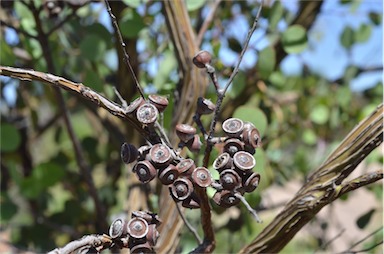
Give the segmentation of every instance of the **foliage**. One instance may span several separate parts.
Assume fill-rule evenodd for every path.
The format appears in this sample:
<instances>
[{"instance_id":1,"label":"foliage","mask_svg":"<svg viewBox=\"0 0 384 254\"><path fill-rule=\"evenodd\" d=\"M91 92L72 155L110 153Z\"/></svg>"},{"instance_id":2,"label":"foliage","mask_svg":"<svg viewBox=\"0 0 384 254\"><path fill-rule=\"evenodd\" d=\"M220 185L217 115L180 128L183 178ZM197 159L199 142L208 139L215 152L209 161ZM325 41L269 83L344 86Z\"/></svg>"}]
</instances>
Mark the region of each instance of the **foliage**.
<instances>
[{"instance_id":1,"label":"foliage","mask_svg":"<svg viewBox=\"0 0 384 254\"><path fill-rule=\"evenodd\" d=\"M63 124L60 107L52 89L35 82L17 81L2 77L1 112L1 223L10 230L9 240L14 246L39 252L49 250L89 233L106 232L105 226L130 206L128 196L135 187L131 169L121 164L119 152L120 146L125 141L141 145L143 141L128 123L109 115L71 94L64 93L65 104L69 110L73 128L83 150L85 163L89 165L106 217L102 218L95 213L95 204L85 178L78 165L70 136ZM382 67L358 64L350 57L345 71L335 79L330 79L309 66L305 60L300 62L301 70L293 75L284 70L284 62L291 57L304 58L304 53L320 46L313 25L327 11L320 8L313 10L314 20L298 21L301 12L288 9L282 2L275 1L271 7L264 6L259 28L254 35L242 66L224 102L220 122L232 116L253 122L263 135L263 147L256 153L257 169L263 179L257 191L246 197L252 205L261 207L263 195L273 184L283 186L293 178L303 182L310 171L320 164L331 151L353 127L376 107L382 100L382 86L381 82L359 93L351 91L349 84L360 75L375 69L382 72ZM117 87L125 100L130 101L136 97L132 80L121 61L122 57L103 5L99 3L74 4L70 1L62 6L57 14L46 8L45 1L35 1L35 10L27 8L22 0L2 4L2 11L9 10L2 20L1 65L15 66L49 72L84 84L116 101L112 87ZM174 50L164 19L161 2L124 1L113 3L112 8L118 19L133 64L146 93L168 94L171 105L174 98L173 92L180 80ZM234 63L231 59L239 54L245 35L257 9L253 1L223 2L216 9L214 20L204 35L201 47L216 53L214 63L221 85L228 78ZM259 232L263 226L253 224L245 208L240 206L229 211L214 206L214 226L217 231L217 252L236 252ZM380 9L363 13L368 18L359 25L344 25L342 33L333 35L342 50L351 53L354 48L367 46L376 26L382 26ZM199 1L186 1L194 30L199 31L212 5ZM156 186L144 186L148 200L142 207L158 209ZM184 230L179 250L185 252L194 247L194 239ZM370 219L383 211L370 210L356 221L359 227L368 227ZM163 118L165 128L170 132L172 113L171 107L165 111ZM305 250L318 249L322 242L309 239ZM199 217L192 211L187 211L187 216L194 225L199 225ZM374 150L370 164L382 162L382 156ZM39 44L40 27L45 33L47 45ZM352 14L355 3L341 3L351 9L345 10L344 15ZM49 71L46 54L50 54L53 60L54 69ZM206 98L215 98L215 91L211 85L207 90ZM370 191L380 193L381 188L374 185ZM299 2L298 6L305 8L306 2ZM210 120L202 119L205 124Z\"/></svg>"}]
</instances>

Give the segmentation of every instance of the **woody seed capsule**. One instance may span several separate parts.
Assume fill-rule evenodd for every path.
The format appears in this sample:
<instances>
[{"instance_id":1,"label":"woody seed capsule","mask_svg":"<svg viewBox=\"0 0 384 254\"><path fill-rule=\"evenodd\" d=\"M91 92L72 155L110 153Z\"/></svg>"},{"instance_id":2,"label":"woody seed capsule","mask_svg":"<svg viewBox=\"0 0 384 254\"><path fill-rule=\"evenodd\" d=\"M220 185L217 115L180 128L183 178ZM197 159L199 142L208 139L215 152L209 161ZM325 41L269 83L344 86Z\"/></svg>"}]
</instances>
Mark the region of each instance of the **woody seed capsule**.
<instances>
[{"instance_id":1,"label":"woody seed capsule","mask_svg":"<svg viewBox=\"0 0 384 254\"><path fill-rule=\"evenodd\" d=\"M149 103L145 103L138 108L136 113L138 121L142 123L143 124L150 124L154 123L157 119L158 115L159 114L157 109L154 105Z\"/></svg>"},{"instance_id":2,"label":"woody seed capsule","mask_svg":"<svg viewBox=\"0 0 384 254\"><path fill-rule=\"evenodd\" d=\"M193 59L193 63L194 63L196 67L201 68L205 68L207 64L210 64L211 60L211 55L208 51L202 50L195 55Z\"/></svg>"}]
</instances>

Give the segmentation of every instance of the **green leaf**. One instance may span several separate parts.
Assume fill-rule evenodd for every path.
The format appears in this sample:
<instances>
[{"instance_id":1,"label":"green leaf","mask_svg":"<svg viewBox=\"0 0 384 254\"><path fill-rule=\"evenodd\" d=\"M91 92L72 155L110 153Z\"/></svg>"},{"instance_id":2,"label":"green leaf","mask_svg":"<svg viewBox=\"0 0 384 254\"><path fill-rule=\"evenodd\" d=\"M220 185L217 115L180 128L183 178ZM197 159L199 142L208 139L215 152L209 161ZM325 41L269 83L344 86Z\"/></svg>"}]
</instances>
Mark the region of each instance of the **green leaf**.
<instances>
[{"instance_id":1,"label":"green leaf","mask_svg":"<svg viewBox=\"0 0 384 254\"><path fill-rule=\"evenodd\" d=\"M33 199L36 198L49 187L60 181L65 175L65 172L62 167L54 163L49 162L47 163L43 163L34 168L31 175L23 180L21 183L21 191L25 197Z\"/></svg>"},{"instance_id":2,"label":"green leaf","mask_svg":"<svg viewBox=\"0 0 384 254\"><path fill-rule=\"evenodd\" d=\"M284 9L280 1L275 1L271 9L270 13L268 17L269 21L269 29L273 31L274 30L276 29L278 23L281 19L282 18L284 13Z\"/></svg>"},{"instance_id":3,"label":"green leaf","mask_svg":"<svg viewBox=\"0 0 384 254\"><path fill-rule=\"evenodd\" d=\"M155 77L153 82L154 82L155 87L159 90L161 90L169 79L169 75L173 69L174 70L176 67L177 63L173 53L169 50L165 51L167 52L164 52L162 60L159 66L158 72Z\"/></svg>"},{"instance_id":4,"label":"green leaf","mask_svg":"<svg viewBox=\"0 0 384 254\"><path fill-rule=\"evenodd\" d=\"M342 45L347 49L348 49L353 45L354 41L354 32L353 30L350 26L346 26L343 31L340 38L341 42Z\"/></svg>"},{"instance_id":5,"label":"green leaf","mask_svg":"<svg viewBox=\"0 0 384 254\"><path fill-rule=\"evenodd\" d=\"M382 14L374 12L370 12L369 15L370 21L375 25L380 25L382 20Z\"/></svg>"},{"instance_id":6,"label":"green leaf","mask_svg":"<svg viewBox=\"0 0 384 254\"><path fill-rule=\"evenodd\" d=\"M185 0L188 12L189 11L193 11L198 9L202 7L206 2L206 0Z\"/></svg>"},{"instance_id":7,"label":"green leaf","mask_svg":"<svg viewBox=\"0 0 384 254\"><path fill-rule=\"evenodd\" d=\"M307 45L307 39L306 30L300 25L293 25L288 28L282 35L282 44L284 48L284 49L287 53L292 54L299 53L306 49Z\"/></svg>"},{"instance_id":8,"label":"green leaf","mask_svg":"<svg viewBox=\"0 0 384 254\"><path fill-rule=\"evenodd\" d=\"M20 23L21 27L24 31L28 31L28 33L35 36L37 35L35 19L34 19L32 11L27 8L21 1L15 1L14 7L18 17L23 17L20 19Z\"/></svg>"},{"instance_id":9,"label":"green leaf","mask_svg":"<svg viewBox=\"0 0 384 254\"><path fill-rule=\"evenodd\" d=\"M111 34L104 25L103 25L99 23L95 23L85 27L84 28L87 32L87 34L96 34L99 38L104 40L106 44L107 45L111 45L113 40L111 40Z\"/></svg>"},{"instance_id":10,"label":"green leaf","mask_svg":"<svg viewBox=\"0 0 384 254\"><path fill-rule=\"evenodd\" d=\"M273 71L274 71L276 62L276 56L275 49L270 46L265 48L260 52L259 53L258 60L256 65L257 69L259 72L262 79L267 80Z\"/></svg>"},{"instance_id":11,"label":"green leaf","mask_svg":"<svg viewBox=\"0 0 384 254\"><path fill-rule=\"evenodd\" d=\"M145 22L144 24L143 19L138 13L131 9L126 9L123 13L122 19L121 20L119 24L123 37L130 38L137 38L140 31L145 27Z\"/></svg>"},{"instance_id":12,"label":"green leaf","mask_svg":"<svg viewBox=\"0 0 384 254\"><path fill-rule=\"evenodd\" d=\"M264 134L268 123L267 124L267 119L265 115L259 108L248 106L241 106L237 108L233 114L233 117L241 119L241 120L250 122L254 124L255 126L259 131L261 136Z\"/></svg>"},{"instance_id":13,"label":"green leaf","mask_svg":"<svg viewBox=\"0 0 384 254\"><path fill-rule=\"evenodd\" d=\"M314 123L319 124L324 124L328 121L330 113L329 110L329 108L324 105L318 105L312 110L310 114L310 118Z\"/></svg>"},{"instance_id":14,"label":"green leaf","mask_svg":"<svg viewBox=\"0 0 384 254\"><path fill-rule=\"evenodd\" d=\"M2 42L0 42L1 58L1 64L3 65L7 65L11 66L14 65L16 58L14 53L13 52L11 47L6 43Z\"/></svg>"},{"instance_id":15,"label":"green leaf","mask_svg":"<svg viewBox=\"0 0 384 254\"><path fill-rule=\"evenodd\" d=\"M91 61L95 61L101 59L104 55L106 48L106 44L104 40L99 36L96 34L89 34L81 41L80 45L81 55Z\"/></svg>"},{"instance_id":16,"label":"green leaf","mask_svg":"<svg viewBox=\"0 0 384 254\"><path fill-rule=\"evenodd\" d=\"M100 92L103 90L103 85L102 81L97 73L94 71L90 69L87 69L85 74L84 83L95 91Z\"/></svg>"},{"instance_id":17,"label":"green leaf","mask_svg":"<svg viewBox=\"0 0 384 254\"><path fill-rule=\"evenodd\" d=\"M1 193L0 212L1 216L0 217L0 221L3 223L10 220L16 213L17 211L17 207L11 200L7 194L3 193Z\"/></svg>"},{"instance_id":18,"label":"green leaf","mask_svg":"<svg viewBox=\"0 0 384 254\"><path fill-rule=\"evenodd\" d=\"M21 140L21 138L19 132L16 127L12 125L7 123L2 123L0 129L1 134L0 145L0 150L3 152L11 152L16 150L20 144Z\"/></svg>"},{"instance_id":19,"label":"green leaf","mask_svg":"<svg viewBox=\"0 0 384 254\"><path fill-rule=\"evenodd\" d=\"M279 71L277 71L273 72L269 77L269 80L270 82L278 87L283 87L286 81L286 77Z\"/></svg>"},{"instance_id":20,"label":"green leaf","mask_svg":"<svg viewBox=\"0 0 384 254\"><path fill-rule=\"evenodd\" d=\"M365 24L361 24L359 28L354 34L354 41L358 43L362 43L368 41L369 37L370 38L372 31L372 27L369 25Z\"/></svg>"},{"instance_id":21,"label":"green leaf","mask_svg":"<svg viewBox=\"0 0 384 254\"><path fill-rule=\"evenodd\" d=\"M355 78L358 72L358 67L351 65L352 66L348 66L345 71L344 75L343 80L346 84L349 84L351 80Z\"/></svg>"},{"instance_id":22,"label":"green leaf","mask_svg":"<svg viewBox=\"0 0 384 254\"><path fill-rule=\"evenodd\" d=\"M359 217L357 221L356 222L357 226L361 229L365 228L368 224L369 223L371 218L372 218L372 216L375 211L375 209L372 209L365 214Z\"/></svg>"},{"instance_id":23,"label":"green leaf","mask_svg":"<svg viewBox=\"0 0 384 254\"><path fill-rule=\"evenodd\" d=\"M133 8L137 8L139 6L143 3L147 2L149 1L139 0L123 0L124 3L129 6Z\"/></svg>"},{"instance_id":24,"label":"green leaf","mask_svg":"<svg viewBox=\"0 0 384 254\"><path fill-rule=\"evenodd\" d=\"M242 50L242 46L239 42L235 37L229 37L228 40L228 45L231 50L237 53L240 53Z\"/></svg>"},{"instance_id":25,"label":"green leaf","mask_svg":"<svg viewBox=\"0 0 384 254\"><path fill-rule=\"evenodd\" d=\"M244 73L245 72L239 72L235 79L234 80L233 84L231 85L230 94L229 94L231 98L236 98L242 92L246 85L246 77Z\"/></svg>"},{"instance_id":26,"label":"green leaf","mask_svg":"<svg viewBox=\"0 0 384 254\"><path fill-rule=\"evenodd\" d=\"M312 129L305 129L302 135L303 142L309 145L313 145L316 144L317 140L317 137L315 133Z\"/></svg>"}]
</instances>

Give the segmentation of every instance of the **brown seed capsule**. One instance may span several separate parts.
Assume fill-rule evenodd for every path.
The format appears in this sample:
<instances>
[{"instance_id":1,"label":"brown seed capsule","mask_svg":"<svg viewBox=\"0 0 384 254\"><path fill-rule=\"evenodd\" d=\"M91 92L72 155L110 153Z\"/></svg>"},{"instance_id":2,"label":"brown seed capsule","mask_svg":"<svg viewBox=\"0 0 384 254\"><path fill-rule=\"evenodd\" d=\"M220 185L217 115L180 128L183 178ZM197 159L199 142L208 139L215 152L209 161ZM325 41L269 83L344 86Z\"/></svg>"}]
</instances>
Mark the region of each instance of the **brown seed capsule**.
<instances>
[{"instance_id":1,"label":"brown seed capsule","mask_svg":"<svg viewBox=\"0 0 384 254\"><path fill-rule=\"evenodd\" d=\"M143 124L153 124L157 119L159 113L156 107L152 104L148 103L144 103L144 104L140 106L137 110L136 114L138 121L142 123Z\"/></svg>"},{"instance_id":2,"label":"brown seed capsule","mask_svg":"<svg viewBox=\"0 0 384 254\"><path fill-rule=\"evenodd\" d=\"M213 199L216 204L222 207L227 208L237 205L240 201L232 192L227 190L222 190L224 191L217 192L214 194Z\"/></svg>"},{"instance_id":3,"label":"brown seed capsule","mask_svg":"<svg viewBox=\"0 0 384 254\"><path fill-rule=\"evenodd\" d=\"M235 167L241 171L247 171L251 170L255 167L256 163L256 161L253 156L253 155L247 152L243 151L238 151L240 152L235 153L233 157Z\"/></svg>"},{"instance_id":4,"label":"brown seed capsule","mask_svg":"<svg viewBox=\"0 0 384 254\"><path fill-rule=\"evenodd\" d=\"M141 97L136 98L133 102L131 102L127 108L127 112L128 114L132 114L135 113L138 108L145 103L145 100Z\"/></svg>"},{"instance_id":5,"label":"brown seed capsule","mask_svg":"<svg viewBox=\"0 0 384 254\"><path fill-rule=\"evenodd\" d=\"M198 152L200 151L202 144L200 140L200 138L198 134L195 134L193 138L194 139L192 139L186 143L186 145L191 152L199 153Z\"/></svg>"},{"instance_id":6,"label":"brown seed capsule","mask_svg":"<svg viewBox=\"0 0 384 254\"><path fill-rule=\"evenodd\" d=\"M142 243L134 245L130 250L130 253L135 254L153 253L155 253L152 247L149 242L144 242L146 243Z\"/></svg>"},{"instance_id":7,"label":"brown seed capsule","mask_svg":"<svg viewBox=\"0 0 384 254\"><path fill-rule=\"evenodd\" d=\"M109 234L111 238L118 238L123 235L127 234L127 223L125 220L121 219L117 219L113 221L109 229Z\"/></svg>"},{"instance_id":8,"label":"brown seed capsule","mask_svg":"<svg viewBox=\"0 0 384 254\"><path fill-rule=\"evenodd\" d=\"M167 98L163 96L153 94L148 96L149 102L153 104L158 110L160 113L163 112L168 105L168 103L169 103Z\"/></svg>"},{"instance_id":9,"label":"brown seed capsule","mask_svg":"<svg viewBox=\"0 0 384 254\"><path fill-rule=\"evenodd\" d=\"M149 152L150 157L152 162L158 167L164 168L169 165L169 164L173 159L173 158L172 154L168 146L164 145L159 143L160 144L157 144L153 145Z\"/></svg>"},{"instance_id":10,"label":"brown seed capsule","mask_svg":"<svg viewBox=\"0 0 384 254\"><path fill-rule=\"evenodd\" d=\"M191 176L192 180L199 186L205 188L209 186L212 182L212 177L208 169L204 167L196 167Z\"/></svg>"},{"instance_id":11,"label":"brown seed capsule","mask_svg":"<svg viewBox=\"0 0 384 254\"><path fill-rule=\"evenodd\" d=\"M195 55L193 59L193 63L194 63L196 67L201 68L205 68L207 64L210 64L211 62L211 54L207 51L204 50L200 51Z\"/></svg>"},{"instance_id":12,"label":"brown seed capsule","mask_svg":"<svg viewBox=\"0 0 384 254\"><path fill-rule=\"evenodd\" d=\"M156 225L154 224L150 225L149 224L148 232L146 236L146 238L148 242L151 246L155 246L157 242L158 236L159 238L159 233L156 228Z\"/></svg>"},{"instance_id":13,"label":"brown seed capsule","mask_svg":"<svg viewBox=\"0 0 384 254\"><path fill-rule=\"evenodd\" d=\"M214 111L216 107L215 105L211 100L200 97L199 97L197 101L197 105L196 112L200 115L210 114Z\"/></svg>"},{"instance_id":14,"label":"brown seed capsule","mask_svg":"<svg viewBox=\"0 0 384 254\"><path fill-rule=\"evenodd\" d=\"M244 125L243 121L237 118L230 118L223 122L222 127L225 133L230 137L240 137L241 132L242 133L244 126Z\"/></svg>"},{"instance_id":15,"label":"brown seed capsule","mask_svg":"<svg viewBox=\"0 0 384 254\"><path fill-rule=\"evenodd\" d=\"M249 193L254 191L258 186L260 179L260 175L258 173L252 172L254 173L250 174L246 177L244 182L243 185L245 192L249 192Z\"/></svg>"},{"instance_id":16,"label":"brown seed capsule","mask_svg":"<svg viewBox=\"0 0 384 254\"><path fill-rule=\"evenodd\" d=\"M186 143L187 142L193 138L196 133L196 129L192 126L187 124L177 124L175 128L176 129L176 133L180 139L182 141Z\"/></svg>"},{"instance_id":17,"label":"brown seed capsule","mask_svg":"<svg viewBox=\"0 0 384 254\"><path fill-rule=\"evenodd\" d=\"M131 144L127 143L123 143L121 147L121 157L122 161L126 164L128 164L136 160L137 160L139 153L137 148Z\"/></svg>"},{"instance_id":18,"label":"brown seed capsule","mask_svg":"<svg viewBox=\"0 0 384 254\"><path fill-rule=\"evenodd\" d=\"M244 149L244 142L236 138L230 138L226 140L224 144L224 148L223 150L228 153L232 156L236 153L236 152L241 151Z\"/></svg>"},{"instance_id":19,"label":"brown seed capsule","mask_svg":"<svg viewBox=\"0 0 384 254\"><path fill-rule=\"evenodd\" d=\"M241 177L232 169L228 169L223 171L220 173L220 182L224 189L229 190L233 190L236 188L241 186Z\"/></svg>"},{"instance_id":20,"label":"brown seed capsule","mask_svg":"<svg viewBox=\"0 0 384 254\"><path fill-rule=\"evenodd\" d=\"M174 198L179 201L181 201L187 199L193 191L193 185L191 181L189 179L185 178L179 178L175 180L171 187L171 193Z\"/></svg>"},{"instance_id":21,"label":"brown seed capsule","mask_svg":"<svg viewBox=\"0 0 384 254\"><path fill-rule=\"evenodd\" d=\"M133 170L136 174L137 175L139 180L143 183L147 183L154 179L156 177L157 173L156 169L154 167L151 163L151 162L147 160L143 160L138 162L133 169Z\"/></svg>"},{"instance_id":22,"label":"brown seed capsule","mask_svg":"<svg viewBox=\"0 0 384 254\"><path fill-rule=\"evenodd\" d=\"M225 169L231 168L233 164L233 161L229 154L229 153L224 152L217 157L213 163L213 165L214 169L220 172Z\"/></svg>"},{"instance_id":23,"label":"brown seed capsule","mask_svg":"<svg viewBox=\"0 0 384 254\"><path fill-rule=\"evenodd\" d=\"M195 169L195 165L193 160L191 159L185 159L181 161L176 165L176 167L180 175L188 175L192 174L193 170Z\"/></svg>"},{"instance_id":24,"label":"brown seed capsule","mask_svg":"<svg viewBox=\"0 0 384 254\"><path fill-rule=\"evenodd\" d=\"M261 146L261 139L260 134L257 128L254 127L249 129L248 128L243 130L242 136L245 143L249 146L254 147L252 148L257 148Z\"/></svg>"},{"instance_id":25,"label":"brown seed capsule","mask_svg":"<svg viewBox=\"0 0 384 254\"><path fill-rule=\"evenodd\" d=\"M134 238L138 239L142 238L146 236L148 232L148 225L147 221L142 218L138 217L135 217L128 221L127 226L127 231L130 236Z\"/></svg>"},{"instance_id":26,"label":"brown seed capsule","mask_svg":"<svg viewBox=\"0 0 384 254\"><path fill-rule=\"evenodd\" d=\"M261 146L261 138L259 130L251 123L249 122L245 122L244 125L243 133L241 135L243 139L245 144L254 148L257 148Z\"/></svg>"},{"instance_id":27,"label":"brown seed capsule","mask_svg":"<svg viewBox=\"0 0 384 254\"><path fill-rule=\"evenodd\" d=\"M163 169L160 170L158 176L162 184L167 185L171 184L178 178L179 174L179 173L175 165L170 164L167 168Z\"/></svg>"}]
</instances>

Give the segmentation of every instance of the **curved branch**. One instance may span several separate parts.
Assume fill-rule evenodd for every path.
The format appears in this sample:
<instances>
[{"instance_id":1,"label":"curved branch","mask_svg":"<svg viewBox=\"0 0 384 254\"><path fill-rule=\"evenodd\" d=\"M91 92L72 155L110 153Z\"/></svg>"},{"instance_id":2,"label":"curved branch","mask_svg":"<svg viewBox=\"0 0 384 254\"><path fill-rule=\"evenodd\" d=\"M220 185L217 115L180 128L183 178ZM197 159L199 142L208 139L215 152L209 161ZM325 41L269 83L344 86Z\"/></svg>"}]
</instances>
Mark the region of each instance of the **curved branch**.
<instances>
[{"instance_id":1,"label":"curved branch","mask_svg":"<svg viewBox=\"0 0 384 254\"><path fill-rule=\"evenodd\" d=\"M382 143L383 139L383 106L381 103L373 113L356 126L338 147L318 169L309 177L308 181L268 226L248 245L243 248L239 253L259 253L263 252L274 253L279 251L294 237L296 233L318 213L322 208L338 198L343 194L383 178L382 172L376 172L362 176L344 184L342 182L357 166L368 154Z\"/></svg>"},{"instance_id":2,"label":"curved branch","mask_svg":"<svg viewBox=\"0 0 384 254\"><path fill-rule=\"evenodd\" d=\"M160 137L155 133L150 132L148 128L142 127L142 124L138 122L136 118L126 112L126 109L114 102L110 100L86 86L81 83L77 83L61 77L54 75L33 70L30 70L5 66L0 66L0 75L7 76L13 78L21 80L32 81L37 81L67 90L72 92L90 101L97 106L105 109L112 114L130 122L141 135L146 138L152 138L148 142L155 143L159 143Z\"/></svg>"}]
</instances>

